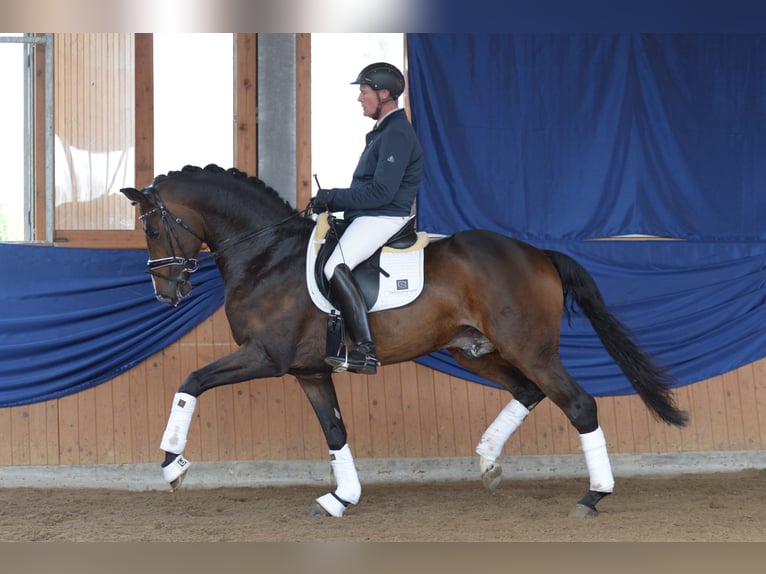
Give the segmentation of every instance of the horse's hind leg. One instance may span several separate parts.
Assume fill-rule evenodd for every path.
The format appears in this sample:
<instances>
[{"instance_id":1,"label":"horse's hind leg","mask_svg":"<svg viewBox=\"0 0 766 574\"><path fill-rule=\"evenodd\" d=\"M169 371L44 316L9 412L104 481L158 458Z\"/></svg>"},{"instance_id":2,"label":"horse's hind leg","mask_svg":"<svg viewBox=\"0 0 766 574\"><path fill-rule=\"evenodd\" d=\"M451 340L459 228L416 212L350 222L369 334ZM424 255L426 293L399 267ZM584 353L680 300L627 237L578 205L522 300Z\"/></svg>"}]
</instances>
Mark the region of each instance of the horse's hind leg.
<instances>
[{"instance_id":1,"label":"horse's hind leg","mask_svg":"<svg viewBox=\"0 0 766 574\"><path fill-rule=\"evenodd\" d=\"M329 373L320 373L311 375L296 376L311 404L320 423L328 445L331 466L337 489L316 499L316 503L310 512L310 516L325 515L341 517L349 505L357 504L361 496L361 486L351 452L347 442L347 433L341 414L333 382Z\"/></svg>"},{"instance_id":2,"label":"horse's hind leg","mask_svg":"<svg viewBox=\"0 0 766 574\"><path fill-rule=\"evenodd\" d=\"M605 437L598 421L596 400L573 380L556 355L550 359L546 367L536 370L533 375L542 391L556 404L561 408L572 424L578 431L590 482L589 490L576 506L570 516L576 517L593 516L597 514L596 504L604 497L613 492L614 480L611 464L608 456Z\"/></svg>"},{"instance_id":3,"label":"horse's hind leg","mask_svg":"<svg viewBox=\"0 0 766 574\"><path fill-rule=\"evenodd\" d=\"M506 388L514 396L484 432L475 449L480 458L479 462L481 478L488 492L493 493L499 485L502 478L502 467L497 461L505 444L531 411L545 396L537 386L520 372L501 358L498 354L494 353L477 358L468 356L461 352L456 351L452 354L462 366Z\"/></svg>"}]
</instances>

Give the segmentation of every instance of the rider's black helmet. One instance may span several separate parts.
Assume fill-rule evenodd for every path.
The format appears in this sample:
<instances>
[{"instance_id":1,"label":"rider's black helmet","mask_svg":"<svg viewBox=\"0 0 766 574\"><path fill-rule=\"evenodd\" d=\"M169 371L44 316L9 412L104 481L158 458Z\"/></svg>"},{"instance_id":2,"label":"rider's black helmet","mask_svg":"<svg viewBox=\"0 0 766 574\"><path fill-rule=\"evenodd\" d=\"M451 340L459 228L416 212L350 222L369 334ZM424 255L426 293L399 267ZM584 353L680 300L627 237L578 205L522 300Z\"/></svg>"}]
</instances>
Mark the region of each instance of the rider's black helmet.
<instances>
[{"instance_id":1,"label":"rider's black helmet","mask_svg":"<svg viewBox=\"0 0 766 574\"><path fill-rule=\"evenodd\" d=\"M391 64L380 62L366 66L359 74L356 80L350 83L352 84L367 85L371 86L373 90L388 89L393 99L397 99L404 91L405 87L405 82L404 77L400 70Z\"/></svg>"}]
</instances>

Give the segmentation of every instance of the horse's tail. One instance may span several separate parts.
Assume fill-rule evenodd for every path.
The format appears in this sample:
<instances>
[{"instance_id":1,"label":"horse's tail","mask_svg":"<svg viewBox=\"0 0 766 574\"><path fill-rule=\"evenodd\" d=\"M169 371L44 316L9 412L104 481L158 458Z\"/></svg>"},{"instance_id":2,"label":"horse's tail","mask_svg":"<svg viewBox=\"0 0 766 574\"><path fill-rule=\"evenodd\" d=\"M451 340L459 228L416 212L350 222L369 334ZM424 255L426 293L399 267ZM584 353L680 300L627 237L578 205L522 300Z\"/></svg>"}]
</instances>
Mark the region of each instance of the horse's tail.
<instances>
[{"instance_id":1,"label":"horse's tail","mask_svg":"<svg viewBox=\"0 0 766 574\"><path fill-rule=\"evenodd\" d=\"M670 385L674 380L665 370L658 366L638 348L629 331L607 308L597 284L589 272L573 258L561 252L550 250L543 251L556 268L561 279L564 290L564 301L566 313L570 313L571 305L567 307L568 296L583 310L610 356L614 359L645 404L660 419L675 426L684 426L688 420L688 414L677 407Z\"/></svg>"}]
</instances>

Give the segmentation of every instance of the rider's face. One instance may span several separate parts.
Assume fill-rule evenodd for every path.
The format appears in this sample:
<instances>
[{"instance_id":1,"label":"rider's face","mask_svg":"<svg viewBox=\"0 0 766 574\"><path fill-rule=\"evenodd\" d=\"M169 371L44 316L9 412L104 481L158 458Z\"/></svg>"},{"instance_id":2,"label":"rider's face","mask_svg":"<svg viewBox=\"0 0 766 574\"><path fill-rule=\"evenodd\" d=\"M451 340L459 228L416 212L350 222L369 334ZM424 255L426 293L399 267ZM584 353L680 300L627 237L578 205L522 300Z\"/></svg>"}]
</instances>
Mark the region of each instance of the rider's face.
<instances>
[{"instance_id":1,"label":"rider's face","mask_svg":"<svg viewBox=\"0 0 766 574\"><path fill-rule=\"evenodd\" d=\"M361 104L362 106L364 116L368 117L372 117L374 116L378 106L378 99L377 94L370 86L365 84L366 85L360 85L359 91L359 95L357 99Z\"/></svg>"}]
</instances>

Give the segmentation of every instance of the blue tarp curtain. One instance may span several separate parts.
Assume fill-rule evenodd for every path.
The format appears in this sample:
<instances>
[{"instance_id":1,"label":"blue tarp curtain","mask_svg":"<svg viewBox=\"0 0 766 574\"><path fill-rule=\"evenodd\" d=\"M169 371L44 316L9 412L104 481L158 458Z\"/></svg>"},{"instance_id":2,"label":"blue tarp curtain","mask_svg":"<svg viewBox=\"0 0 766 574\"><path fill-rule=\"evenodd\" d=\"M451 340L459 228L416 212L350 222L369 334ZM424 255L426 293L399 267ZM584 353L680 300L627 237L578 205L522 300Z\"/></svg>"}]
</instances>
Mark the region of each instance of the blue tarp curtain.
<instances>
[{"instance_id":1,"label":"blue tarp curtain","mask_svg":"<svg viewBox=\"0 0 766 574\"><path fill-rule=\"evenodd\" d=\"M0 268L4 270L0 293L0 407L37 402L68 395L110 380L177 340L218 309L223 303L222 279L210 259L193 276L195 287L189 299L175 309L160 303L155 298L150 278L146 272L147 250L112 250L64 248L43 246L0 244Z\"/></svg>"},{"instance_id":2,"label":"blue tarp curtain","mask_svg":"<svg viewBox=\"0 0 766 574\"><path fill-rule=\"evenodd\" d=\"M412 121L424 145L425 173L418 204L419 228L446 234L469 228L488 228L573 255L593 273L613 311L634 331L643 347L671 370L681 385L709 378L766 356L766 34L519 34L410 34L407 39ZM589 325L581 317L570 326L562 324L562 359L579 382L595 395L629 394L633 390L605 353ZM478 380L443 351L421 359L422 363L460 377ZM684 241L595 241L591 239L634 234L676 238Z\"/></svg>"},{"instance_id":3,"label":"blue tarp curtain","mask_svg":"<svg viewBox=\"0 0 766 574\"><path fill-rule=\"evenodd\" d=\"M641 344L684 384L710 378L766 356L766 141L766 35L714 35L584 34L465 35L411 34L407 36L412 119L425 149L425 176L418 202L418 226L423 230L444 234L468 228L488 228L573 255L595 276L611 309L635 332ZM220 307L223 297L220 277L209 259L193 277L195 288L190 298L174 310L156 301L145 268L145 250L103 250L0 244L3 278L0 289L0 407L36 402L77 392L112 379L184 335ZM576 379L595 396L633 392L583 317L574 315L571 325L562 320L561 357ZM454 375L488 384L459 367L448 353L434 353L419 362ZM592 239L627 234L643 234L682 239L674 241L596 241Z\"/></svg>"}]
</instances>

